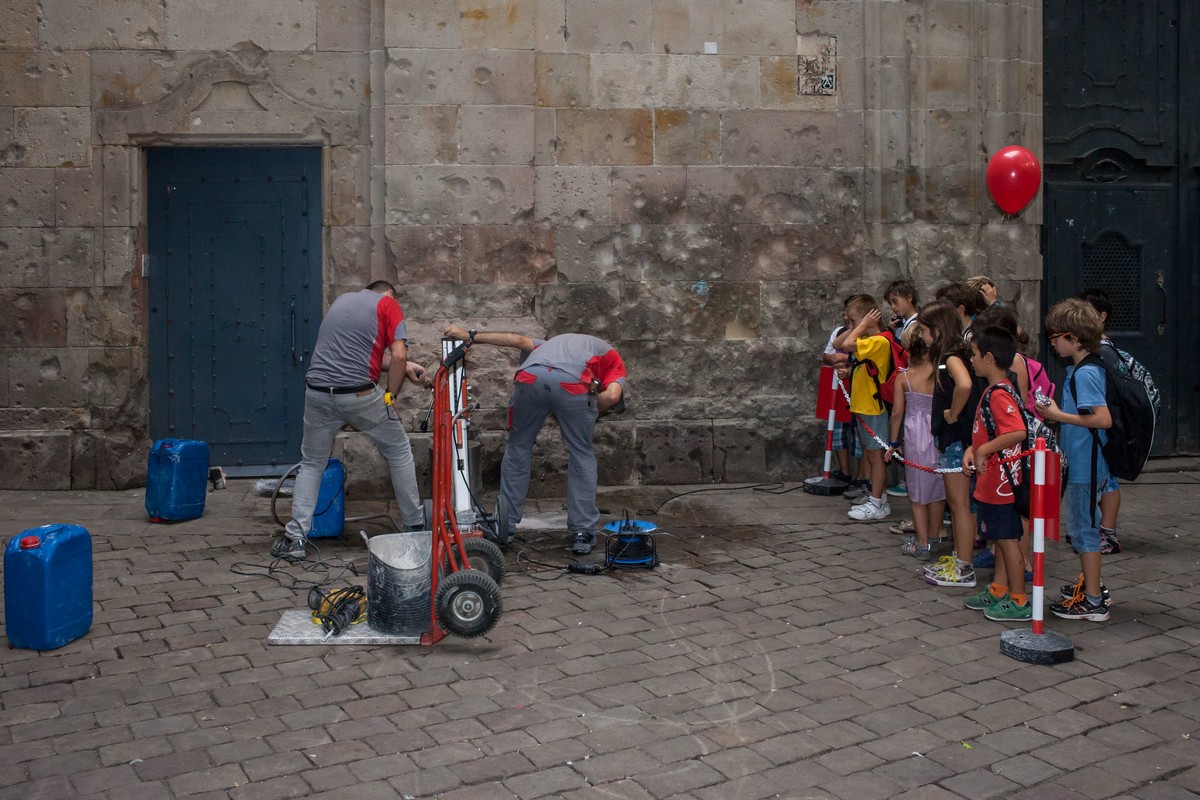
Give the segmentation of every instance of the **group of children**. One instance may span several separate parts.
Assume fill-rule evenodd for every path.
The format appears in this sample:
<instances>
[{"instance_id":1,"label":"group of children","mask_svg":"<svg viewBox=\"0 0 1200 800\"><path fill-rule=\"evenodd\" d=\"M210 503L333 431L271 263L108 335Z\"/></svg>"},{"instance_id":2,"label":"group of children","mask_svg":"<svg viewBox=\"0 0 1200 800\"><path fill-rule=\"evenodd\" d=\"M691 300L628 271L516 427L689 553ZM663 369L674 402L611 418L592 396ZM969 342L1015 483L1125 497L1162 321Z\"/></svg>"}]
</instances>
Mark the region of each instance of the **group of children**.
<instances>
[{"instance_id":1,"label":"group of children","mask_svg":"<svg viewBox=\"0 0 1200 800\"><path fill-rule=\"evenodd\" d=\"M901 551L928 563L921 570L925 581L938 586L976 587L976 568L994 563L993 581L964 602L994 620L1029 620L1032 614L1025 588L1029 558L1028 520L1017 511L1021 477L1019 455L1025 446L1030 414L1058 425L1059 444L1069 464L1062 506L1070 542L1080 556L1082 573L1075 583L1061 587L1062 602L1049 606L1052 614L1069 619L1107 621L1110 597L1101 580L1101 552L1120 552L1115 529L1120 493L1098 447L1093 447L1092 430L1105 431L1111 424L1103 367L1081 361L1104 343L1104 322L1113 309L1103 291L1088 290L1051 308L1044 321L1045 338L1054 354L1071 361L1059 404L1042 365L1020 351L1028 341L1012 310L997 299L995 283L983 276L938 288L935 300L921 306L915 288L907 281L892 282L883 296L893 314L886 325L874 296L857 294L844 301L844 324L831 334L823 361L836 367L848 391L853 421L834 429L840 477L849 482L850 518L863 521L885 520L891 512L886 493L887 461L902 455L913 520L891 529L904 535ZM947 507L954 551L932 562L940 547L944 511ZM855 480L850 478L850 453L860 456Z\"/></svg>"}]
</instances>

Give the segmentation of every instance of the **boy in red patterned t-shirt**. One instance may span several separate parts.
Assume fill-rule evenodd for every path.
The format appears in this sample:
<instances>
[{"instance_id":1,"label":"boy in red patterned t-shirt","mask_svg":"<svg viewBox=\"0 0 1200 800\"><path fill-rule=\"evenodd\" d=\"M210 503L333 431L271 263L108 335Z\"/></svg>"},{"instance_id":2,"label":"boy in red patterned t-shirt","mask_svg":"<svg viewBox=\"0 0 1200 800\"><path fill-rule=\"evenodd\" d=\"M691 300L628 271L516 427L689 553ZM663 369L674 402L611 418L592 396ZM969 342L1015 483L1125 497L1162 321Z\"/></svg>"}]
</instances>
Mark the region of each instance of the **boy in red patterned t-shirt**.
<instances>
[{"instance_id":1,"label":"boy in red patterned t-shirt","mask_svg":"<svg viewBox=\"0 0 1200 800\"><path fill-rule=\"evenodd\" d=\"M1031 620L1032 612L1024 589L1024 560L1020 542L1023 532L1022 522L1015 505L1015 487L1022 475L1018 462L1002 463L1001 458L1009 458L1019 453L1026 437L1026 426L1016 393L1007 377L1018 345L1009 331L996 327L988 327L975 332L971 342L972 366L976 374L989 382L975 416L972 432L972 445L964 452L963 465L965 472L974 475L979 532L983 539L994 542L997 555L994 582L980 592L965 599L967 608L983 610L989 620ZM991 431L985 421L985 403L994 427Z\"/></svg>"}]
</instances>

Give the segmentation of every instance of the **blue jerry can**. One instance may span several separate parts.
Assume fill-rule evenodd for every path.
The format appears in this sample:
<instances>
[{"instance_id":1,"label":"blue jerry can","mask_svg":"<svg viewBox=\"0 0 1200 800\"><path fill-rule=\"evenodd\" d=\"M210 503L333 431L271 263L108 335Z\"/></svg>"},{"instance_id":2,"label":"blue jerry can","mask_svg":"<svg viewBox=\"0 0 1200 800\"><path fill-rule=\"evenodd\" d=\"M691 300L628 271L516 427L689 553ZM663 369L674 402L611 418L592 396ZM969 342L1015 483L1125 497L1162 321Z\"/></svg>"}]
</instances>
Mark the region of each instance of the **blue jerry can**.
<instances>
[{"instance_id":1,"label":"blue jerry can","mask_svg":"<svg viewBox=\"0 0 1200 800\"><path fill-rule=\"evenodd\" d=\"M27 530L7 542L4 559L4 585L6 636L13 646L27 649L48 650L61 647L85 634L91 626L93 615L92 599L93 587L92 545L89 532L77 525L50 524Z\"/></svg>"},{"instance_id":2,"label":"blue jerry can","mask_svg":"<svg viewBox=\"0 0 1200 800\"><path fill-rule=\"evenodd\" d=\"M336 537L342 535L345 522L345 470L339 459L330 459L323 474L309 534L310 538Z\"/></svg>"},{"instance_id":3,"label":"blue jerry can","mask_svg":"<svg viewBox=\"0 0 1200 800\"><path fill-rule=\"evenodd\" d=\"M206 500L209 463L209 446L203 441L165 439L154 442L149 455L145 504L147 514L152 521L182 521L198 518L203 514Z\"/></svg>"}]
</instances>

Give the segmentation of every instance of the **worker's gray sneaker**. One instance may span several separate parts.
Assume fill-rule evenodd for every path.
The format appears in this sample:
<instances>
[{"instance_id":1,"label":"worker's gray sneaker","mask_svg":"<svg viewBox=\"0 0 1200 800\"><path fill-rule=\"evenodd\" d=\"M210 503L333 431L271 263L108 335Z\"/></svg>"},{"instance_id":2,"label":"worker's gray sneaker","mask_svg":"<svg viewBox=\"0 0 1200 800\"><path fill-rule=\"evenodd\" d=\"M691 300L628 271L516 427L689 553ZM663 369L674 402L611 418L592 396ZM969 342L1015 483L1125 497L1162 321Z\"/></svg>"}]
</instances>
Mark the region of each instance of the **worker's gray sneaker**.
<instances>
[{"instance_id":1,"label":"worker's gray sneaker","mask_svg":"<svg viewBox=\"0 0 1200 800\"><path fill-rule=\"evenodd\" d=\"M280 535L274 542L270 550L270 555L274 558L279 558L290 561L303 561L305 558L305 544L303 540L292 538L286 535Z\"/></svg>"},{"instance_id":2,"label":"worker's gray sneaker","mask_svg":"<svg viewBox=\"0 0 1200 800\"><path fill-rule=\"evenodd\" d=\"M594 533L580 531L574 534L573 541L571 548L572 552L579 555L585 555L590 553L595 545L596 537Z\"/></svg>"}]
</instances>

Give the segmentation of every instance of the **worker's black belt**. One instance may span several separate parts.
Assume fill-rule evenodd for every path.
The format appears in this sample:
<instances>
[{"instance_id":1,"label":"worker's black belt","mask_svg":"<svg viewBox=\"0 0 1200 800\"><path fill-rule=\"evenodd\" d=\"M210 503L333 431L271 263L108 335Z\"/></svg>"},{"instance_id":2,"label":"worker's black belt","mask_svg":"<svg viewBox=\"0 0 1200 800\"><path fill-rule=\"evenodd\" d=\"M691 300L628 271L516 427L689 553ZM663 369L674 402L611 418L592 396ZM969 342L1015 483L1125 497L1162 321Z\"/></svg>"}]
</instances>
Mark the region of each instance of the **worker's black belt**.
<instances>
[{"instance_id":1,"label":"worker's black belt","mask_svg":"<svg viewBox=\"0 0 1200 800\"><path fill-rule=\"evenodd\" d=\"M375 385L373 382L350 387L328 387L306 384L307 388L318 392L336 395L347 394L355 394L373 389Z\"/></svg>"}]
</instances>

